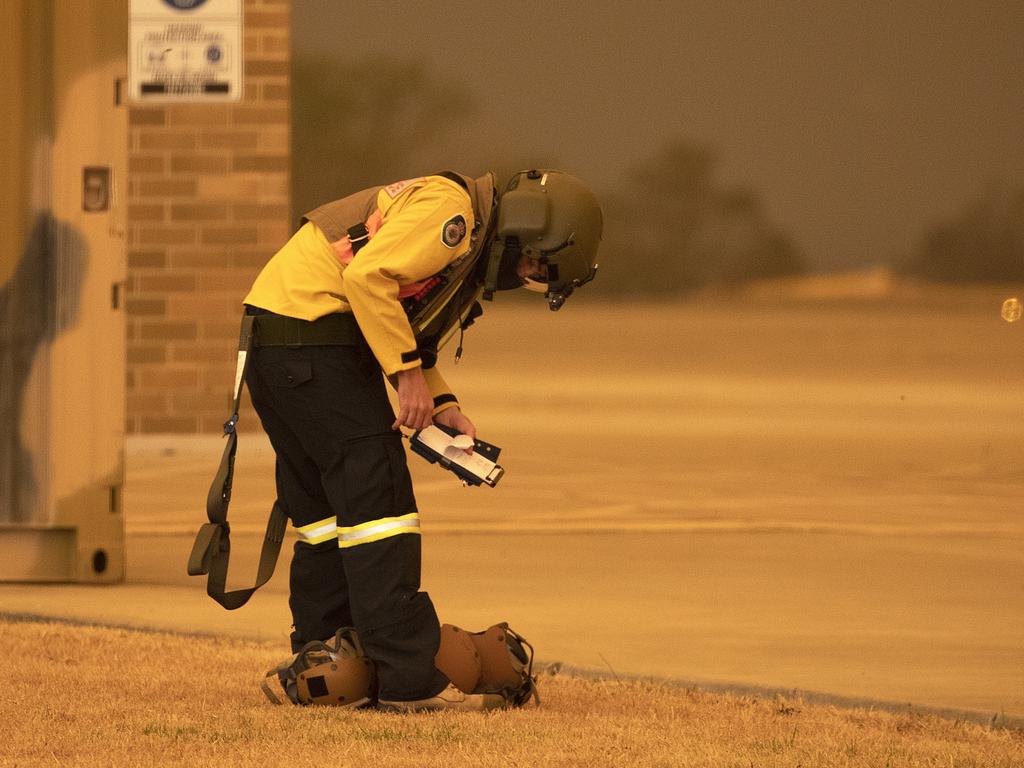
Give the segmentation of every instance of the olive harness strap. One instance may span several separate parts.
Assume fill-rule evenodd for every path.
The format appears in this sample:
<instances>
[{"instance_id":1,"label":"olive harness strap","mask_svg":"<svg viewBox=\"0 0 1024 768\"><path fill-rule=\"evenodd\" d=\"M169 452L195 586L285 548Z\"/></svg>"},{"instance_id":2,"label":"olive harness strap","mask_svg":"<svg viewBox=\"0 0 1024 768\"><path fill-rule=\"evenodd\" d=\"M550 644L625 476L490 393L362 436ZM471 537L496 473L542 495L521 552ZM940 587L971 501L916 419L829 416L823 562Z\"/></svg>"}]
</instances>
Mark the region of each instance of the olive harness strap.
<instances>
[{"instance_id":1,"label":"olive harness strap","mask_svg":"<svg viewBox=\"0 0 1024 768\"><path fill-rule=\"evenodd\" d=\"M230 555L230 529L227 519L228 506L230 502L236 449L240 398L253 340L254 316L246 314L242 319L235 381L232 414L223 427L227 440L219 467L210 487L207 499L207 515L209 520L198 531L188 564L188 575L208 575L207 594L226 609L233 610L245 604L255 591L269 580L274 571L287 525L287 516L279 501L275 501L269 517L260 557L255 585L249 588L225 591Z\"/></svg>"}]
</instances>

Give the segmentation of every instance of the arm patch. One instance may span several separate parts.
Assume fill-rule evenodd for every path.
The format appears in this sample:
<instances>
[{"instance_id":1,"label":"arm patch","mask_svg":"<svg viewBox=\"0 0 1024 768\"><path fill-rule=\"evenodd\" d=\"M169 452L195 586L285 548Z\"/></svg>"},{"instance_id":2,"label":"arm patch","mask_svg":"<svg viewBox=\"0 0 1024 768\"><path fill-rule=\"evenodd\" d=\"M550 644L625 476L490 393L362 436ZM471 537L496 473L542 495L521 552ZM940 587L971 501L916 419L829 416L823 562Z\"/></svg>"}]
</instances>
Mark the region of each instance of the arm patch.
<instances>
[{"instance_id":1,"label":"arm patch","mask_svg":"<svg viewBox=\"0 0 1024 768\"><path fill-rule=\"evenodd\" d=\"M467 232L467 224L465 218L461 215L457 215L446 221L442 226L442 242L446 247L454 249L459 245L465 237Z\"/></svg>"}]
</instances>

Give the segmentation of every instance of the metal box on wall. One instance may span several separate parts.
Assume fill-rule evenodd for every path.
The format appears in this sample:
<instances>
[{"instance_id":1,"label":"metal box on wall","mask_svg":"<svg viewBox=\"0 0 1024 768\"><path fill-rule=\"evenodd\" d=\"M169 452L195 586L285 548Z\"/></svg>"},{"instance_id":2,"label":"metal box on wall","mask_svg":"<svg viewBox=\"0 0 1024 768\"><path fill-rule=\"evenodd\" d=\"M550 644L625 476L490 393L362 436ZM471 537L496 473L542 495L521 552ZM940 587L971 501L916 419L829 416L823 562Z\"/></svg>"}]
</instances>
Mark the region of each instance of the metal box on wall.
<instances>
[{"instance_id":1,"label":"metal box on wall","mask_svg":"<svg viewBox=\"0 0 1024 768\"><path fill-rule=\"evenodd\" d=\"M126 72L127 0L85 0L74 4L13 0L0 10L0 40L9 87L0 96L5 117L0 129L5 149L2 172L8 181L0 194L0 341L0 580L51 581L120 581L124 575L124 519L121 497L124 476L125 322L120 290L125 274L124 209L118 193L127 171L127 110L119 98Z\"/></svg>"}]
</instances>

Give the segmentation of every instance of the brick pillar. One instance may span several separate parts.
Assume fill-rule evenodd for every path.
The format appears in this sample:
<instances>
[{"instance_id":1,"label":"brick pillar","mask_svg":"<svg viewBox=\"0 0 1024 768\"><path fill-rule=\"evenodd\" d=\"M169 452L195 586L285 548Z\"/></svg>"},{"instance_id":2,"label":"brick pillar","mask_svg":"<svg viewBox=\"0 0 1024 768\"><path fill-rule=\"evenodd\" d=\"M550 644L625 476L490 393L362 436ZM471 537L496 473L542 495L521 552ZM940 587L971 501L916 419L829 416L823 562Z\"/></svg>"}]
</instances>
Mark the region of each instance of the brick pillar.
<instances>
[{"instance_id":1,"label":"brick pillar","mask_svg":"<svg viewBox=\"0 0 1024 768\"><path fill-rule=\"evenodd\" d=\"M236 104L192 104L134 107L130 111L128 209L127 347L127 433L220 431L229 409L242 298L259 269L290 234L289 179L290 86L289 81L289 0L245 0L245 74L243 100ZM251 429L258 425L251 411L243 413L242 426Z\"/></svg>"}]
</instances>

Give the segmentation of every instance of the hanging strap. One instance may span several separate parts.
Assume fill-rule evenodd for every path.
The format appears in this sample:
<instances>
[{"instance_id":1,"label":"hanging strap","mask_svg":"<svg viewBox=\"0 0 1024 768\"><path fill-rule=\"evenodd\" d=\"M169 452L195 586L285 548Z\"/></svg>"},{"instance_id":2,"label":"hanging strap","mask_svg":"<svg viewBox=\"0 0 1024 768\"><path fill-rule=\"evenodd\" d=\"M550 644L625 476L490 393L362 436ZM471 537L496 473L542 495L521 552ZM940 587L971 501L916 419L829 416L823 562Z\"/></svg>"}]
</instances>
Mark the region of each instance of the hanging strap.
<instances>
[{"instance_id":1,"label":"hanging strap","mask_svg":"<svg viewBox=\"0 0 1024 768\"><path fill-rule=\"evenodd\" d=\"M209 522L199 528L188 564L188 575L208 575L207 594L226 609L233 610L243 606L256 590L268 581L273 574L279 554L287 523L287 515L278 500L274 502L268 521L260 557L255 586L248 588L225 592L230 554L230 528L227 520L228 506L230 502L237 440L237 426L242 387L253 343L254 316L246 314L242 320L236 369L232 414L223 427L227 441L218 470L209 489L207 500L207 514Z\"/></svg>"}]
</instances>

